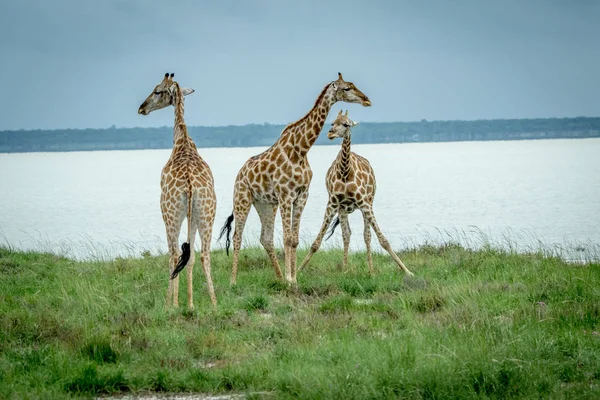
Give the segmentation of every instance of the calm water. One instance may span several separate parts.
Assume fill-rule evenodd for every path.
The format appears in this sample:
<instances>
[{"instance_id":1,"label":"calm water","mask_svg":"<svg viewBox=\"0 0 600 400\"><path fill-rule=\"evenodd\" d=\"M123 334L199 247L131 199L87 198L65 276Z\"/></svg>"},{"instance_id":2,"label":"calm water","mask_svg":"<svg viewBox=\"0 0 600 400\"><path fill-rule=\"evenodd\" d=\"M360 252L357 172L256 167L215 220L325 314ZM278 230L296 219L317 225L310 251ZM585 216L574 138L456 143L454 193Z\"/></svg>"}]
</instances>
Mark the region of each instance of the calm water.
<instances>
[{"instance_id":1,"label":"calm water","mask_svg":"<svg viewBox=\"0 0 600 400\"><path fill-rule=\"evenodd\" d=\"M441 242L451 238L469 245L480 245L484 237L503 245L510 243L524 249L541 246L556 246L596 248L600 242L600 139L372 145L357 145L352 149L370 160L376 172L378 187L374 212L393 247L400 248L426 242ZM159 208L159 181L161 169L171 153L169 149L136 151L0 154L0 240L17 247L51 250L78 257L104 257L138 255L144 250L166 252L165 232ZM247 158L264 150L264 148L217 148L199 150L212 169L215 178L218 206L214 237L232 208L232 188L236 173ZM314 174L309 200L302 219L301 235L306 246L312 242L320 226L327 198L324 181L326 171L339 150L339 146L317 146L310 151L309 158ZM257 214L252 210L244 235L246 244L258 244L260 228ZM349 218L353 232L351 249L362 249L362 217L356 212ZM337 232L326 246L341 246L341 233ZM278 220L276 243L281 248L281 226ZM215 237L213 246L222 247Z\"/></svg>"}]
</instances>

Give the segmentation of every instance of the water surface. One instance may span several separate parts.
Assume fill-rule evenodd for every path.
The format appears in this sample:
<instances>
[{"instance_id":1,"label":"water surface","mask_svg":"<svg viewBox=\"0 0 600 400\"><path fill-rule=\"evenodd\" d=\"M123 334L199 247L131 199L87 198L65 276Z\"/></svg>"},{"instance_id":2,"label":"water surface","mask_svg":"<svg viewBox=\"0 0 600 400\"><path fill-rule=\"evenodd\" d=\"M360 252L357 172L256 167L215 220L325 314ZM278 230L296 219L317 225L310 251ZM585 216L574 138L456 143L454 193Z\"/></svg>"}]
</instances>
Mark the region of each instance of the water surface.
<instances>
[{"instance_id":1,"label":"water surface","mask_svg":"<svg viewBox=\"0 0 600 400\"><path fill-rule=\"evenodd\" d=\"M600 139L578 139L574 140L554 140L355 145L353 150L369 159L377 176L377 191L374 209L381 228L395 248L399 248L452 238L473 246L486 240L525 247L562 245L583 246L600 243ZM61 251L76 257L128 255L138 255L143 251L166 252L166 238L159 207L159 180L162 167L170 155L170 150L140 150L57 153L0 154L0 232L10 244L17 247ZM223 246L215 241L219 228L232 209L233 183L237 172L246 159L265 149L264 148L215 148L199 149L201 155L209 164L214 174L218 205L213 247ZM314 146L308 155L314 174L309 199L301 224L301 243L309 246L320 227L327 200L324 175L341 147L337 146ZM258 217L254 210L250 214L244 236L246 244L258 244L260 228ZM349 218L353 232L351 249L363 249L362 217L356 212ZM326 246L341 246L341 233L337 232ZM280 219L276 231L276 246L282 247ZM380 248L373 236L374 248ZM185 237L185 223L180 240Z\"/></svg>"}]
</instances>

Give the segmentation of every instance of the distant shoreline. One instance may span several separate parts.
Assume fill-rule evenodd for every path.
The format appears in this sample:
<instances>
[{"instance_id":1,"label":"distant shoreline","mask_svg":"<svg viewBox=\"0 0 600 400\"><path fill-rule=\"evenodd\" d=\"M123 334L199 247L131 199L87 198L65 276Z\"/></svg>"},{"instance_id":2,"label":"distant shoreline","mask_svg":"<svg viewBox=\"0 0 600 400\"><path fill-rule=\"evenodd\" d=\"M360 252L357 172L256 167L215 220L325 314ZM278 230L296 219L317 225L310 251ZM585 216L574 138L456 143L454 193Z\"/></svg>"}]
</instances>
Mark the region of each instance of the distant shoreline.
<instances>
[{"instance_id":1,"label":"distant shoreline","mask_svg":"<svg viewBox=\"0 0 600 400\"><path fill-rule=\"evenodd\" d=\"M353 130L353 144L417 143L440 142L559 139L590 138L600 137L600 117L509 119L463 121L428 121L408 122L362 123ZM172 145L172 127L168 126L153 128L118 128L114 127L104 129L69 129L0 131L0 153L51 152L162 149L171 149ZM199 148L263 147L272 145L286 126L265 123L239 126L220 126L216 127L188 126L188 132ZM320 145L333 145L322 133L315 144Z\"/></svg>"}]
</instances>

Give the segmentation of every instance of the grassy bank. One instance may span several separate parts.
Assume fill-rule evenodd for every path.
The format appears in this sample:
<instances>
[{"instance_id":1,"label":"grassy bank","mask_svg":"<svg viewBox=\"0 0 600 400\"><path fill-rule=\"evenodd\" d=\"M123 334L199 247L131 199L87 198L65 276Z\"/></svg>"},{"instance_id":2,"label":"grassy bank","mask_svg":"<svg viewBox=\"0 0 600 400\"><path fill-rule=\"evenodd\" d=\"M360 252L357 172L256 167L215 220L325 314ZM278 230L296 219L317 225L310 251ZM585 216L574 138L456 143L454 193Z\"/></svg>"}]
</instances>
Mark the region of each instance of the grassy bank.
<instances>
[{"instance_id":1,"label":"grassy bank","mask_svg":"<svg viewBox=\"0 0 600 400\"><path fill-rule=\"evenodd\" d=\"M478 398L600 398L600 263L573 265L542 254L515 254L493 249L471 251L454 245L423 247L400 254L416 277L403 277L387 255L375 255L376 276L368 275L364 254L352 254L350 271L340 271L341 251L318 252L300 276L297 293L276 281L262 249L243 249L237 287L229 288L230 259L221 251L213 253L213 274L220 307L212 311L199 264L195 270L195 312L185 311L185 276L180 283L180 310L166 312L164 306L167 271L166 256L98 262L77 262L52 255L0 249L0 398L57 398L146 391L163 392L243 393L268 392L279 398Z\"/></svg>"}]
</instances>

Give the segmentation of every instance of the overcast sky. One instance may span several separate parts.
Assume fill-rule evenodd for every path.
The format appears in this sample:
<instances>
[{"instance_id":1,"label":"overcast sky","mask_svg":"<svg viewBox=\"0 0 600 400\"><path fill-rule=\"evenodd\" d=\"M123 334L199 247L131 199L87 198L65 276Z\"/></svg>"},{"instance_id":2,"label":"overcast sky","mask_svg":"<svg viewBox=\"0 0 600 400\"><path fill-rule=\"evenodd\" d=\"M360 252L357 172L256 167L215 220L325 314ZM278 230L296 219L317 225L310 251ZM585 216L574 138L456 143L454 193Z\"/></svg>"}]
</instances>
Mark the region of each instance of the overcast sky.
<instances>
[{"instance_id":1,"label":"overcast sky","mask_svg":"<svg viewBox=\"0 0 600 400\"><path fill-rule=\"evenodd\" d=\"M181 85L195 89L195 93L186 98L186 119L189 125L237 125L249 123L287 123L301 118L312 106L321 89L340 72L372 99L372 108L338 104L333 109L348 108L353 119L360 121L393 121L586 116L600 116L600 0L389 0L296 0L223 0L219 1L111 0L0 0L0 83L4 93L0 98L0 129L89 128L172 125L172 108L143 117L136 113L139 105L167 71L174 72Z\"/></svg>"}]
</instances>

